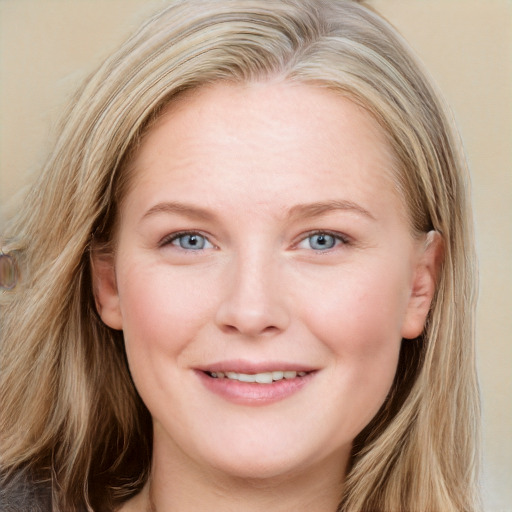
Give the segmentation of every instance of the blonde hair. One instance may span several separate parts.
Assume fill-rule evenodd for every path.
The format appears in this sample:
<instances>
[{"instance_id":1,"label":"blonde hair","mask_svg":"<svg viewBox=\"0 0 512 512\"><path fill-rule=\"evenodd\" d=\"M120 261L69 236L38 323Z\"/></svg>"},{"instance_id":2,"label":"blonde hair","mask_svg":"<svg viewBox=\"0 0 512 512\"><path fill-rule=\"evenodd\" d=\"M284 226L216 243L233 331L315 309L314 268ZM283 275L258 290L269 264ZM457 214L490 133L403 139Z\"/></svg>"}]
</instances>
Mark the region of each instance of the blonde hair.
<instances>
[{"instance_id":1,"label":"blonde hair","mask_svg":"<svg viewBox=\"0 0 512 512\"><path fill-rule=\"evenodd\" d=\"M356 439L339 511L472 511L480 509L477 489L479 402L475 371L473 330L475 265L466 166L448 113L426 75L394 29L371 9L349 0L181 0L153 17L88 79L65 116L54 150L19 214L8 224L1 249L16 258L23 278L15 289L3 292L1 327L1 473L7 483L20 473L51 481L55 510L114 508L140 490L148 475L151 462L151 420L132 383L125 358L122 333L107 328L96 314L90 275L90 250L108 250L115 227L118 206L127 187L126 163L165 105L180 93L215 81L246 82L274 77L330 88L360 104L381 124L397 159L396 184L407 203L414 232L439 231L444 241L444 260L436 294L423 334L417 340L404 340L394 386L379 413Z\"/></svg>"}]
</instances>

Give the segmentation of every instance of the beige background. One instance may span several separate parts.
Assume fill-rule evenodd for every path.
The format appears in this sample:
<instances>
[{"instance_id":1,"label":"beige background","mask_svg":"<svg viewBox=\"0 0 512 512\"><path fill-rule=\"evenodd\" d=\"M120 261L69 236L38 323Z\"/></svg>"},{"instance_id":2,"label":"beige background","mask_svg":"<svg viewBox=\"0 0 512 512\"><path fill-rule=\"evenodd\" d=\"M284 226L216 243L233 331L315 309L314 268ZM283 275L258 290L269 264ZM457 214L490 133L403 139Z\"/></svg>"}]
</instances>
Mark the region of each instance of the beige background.
<instances>
[{"instance_id":1,"label":"beige background","mask_svg":"<svg viewBox=\"0 0 512 512\"><path fill-rule=\"evenodd\" d=\"M466 146L472 173L478 249L481 263L481 279L478 322L478 354L485 420L484 431L485 462L484 487L486 511L512 511L512 173L512 0L372 0L372 4L399 28L424 61L454 109ZM167 0L0 0L0 203L5 212L17 208L17 193L39 167L47 151L63 106L80 80L151 12Z\"/></svg>"}]
</instances>

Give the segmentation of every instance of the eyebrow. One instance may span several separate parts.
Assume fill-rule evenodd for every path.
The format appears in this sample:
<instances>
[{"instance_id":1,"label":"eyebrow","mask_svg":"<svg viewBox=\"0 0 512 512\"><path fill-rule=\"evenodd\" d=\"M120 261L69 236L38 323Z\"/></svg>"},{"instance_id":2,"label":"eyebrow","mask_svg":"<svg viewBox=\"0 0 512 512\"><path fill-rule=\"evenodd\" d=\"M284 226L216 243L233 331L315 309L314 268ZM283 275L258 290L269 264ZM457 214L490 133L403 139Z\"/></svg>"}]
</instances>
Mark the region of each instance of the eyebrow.
<instances>
[{"instance_id":1,"label":"eyebrow","mask_svg":"<svg viewBox=\"0 0 512 512\"><path fill-rule=\"evenodd\" d=\"M366 209L360 205L351 201L345 200L330 200L328 201L300 204L296 205L289 209L288 216L294 220L319 217L335 211L346 211L353 212L373 220L377 219ZM157 214L176 214L188 217L195 220L211 220L216 218L215 214L209 210L179 202L162 202L153 206L143 215L142 220Z\"/></svg>"},{"instance_id":2,"label":"eyebrow","mask_svg":"<svg viewBox=\"0 0 512 512\"><path fill-rule=\"evenodd\" d=\"M345 200L330 200L330 201L301 204L295 206L290 209L289 212L290 217L298 219L317 217L339 210L353 212L373 220L377 219L366 209L360 205L351 201Z\"/></svg>"},{"instance_id":3,"label":"eyebrow","mask_svg":"<svg viewBox=\"0 0 512 512\"><path fill-rule=\"evenodd\" d=\"M164 202L156 204L143 214L142 220L153 215L162 213L169 214L177 214L188 217L195 220L204 220L211 219L215 217L209 210L179 202Z\"/></svg>"}]
</instances>

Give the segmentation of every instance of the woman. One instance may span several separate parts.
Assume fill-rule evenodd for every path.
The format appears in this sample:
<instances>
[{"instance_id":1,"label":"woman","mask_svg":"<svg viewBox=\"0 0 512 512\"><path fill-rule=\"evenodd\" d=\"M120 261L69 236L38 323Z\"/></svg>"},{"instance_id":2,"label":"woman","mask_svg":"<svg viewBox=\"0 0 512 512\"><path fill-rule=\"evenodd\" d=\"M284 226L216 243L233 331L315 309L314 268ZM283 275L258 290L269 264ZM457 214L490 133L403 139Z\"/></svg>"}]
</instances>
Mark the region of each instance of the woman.
<instances>
[{"instance_id":1,"label":"woman","mask_svg":"<svg viewBox=\"0 0 512 512\"><path fill-rule=\"evenodd\" d=\"M2 468L4 508L55 510L246 510L441 511L478 510L476 442L479 412L473 349L473 248L465 169L458 142L437 94L396 32L374 12L352 1L197 0L174 3L147 23L84 84L67 114L54 151L23 209L6 229L1 251L15 259L24 279L4 295L2 317Z\"/></svg>"}]
</instances>

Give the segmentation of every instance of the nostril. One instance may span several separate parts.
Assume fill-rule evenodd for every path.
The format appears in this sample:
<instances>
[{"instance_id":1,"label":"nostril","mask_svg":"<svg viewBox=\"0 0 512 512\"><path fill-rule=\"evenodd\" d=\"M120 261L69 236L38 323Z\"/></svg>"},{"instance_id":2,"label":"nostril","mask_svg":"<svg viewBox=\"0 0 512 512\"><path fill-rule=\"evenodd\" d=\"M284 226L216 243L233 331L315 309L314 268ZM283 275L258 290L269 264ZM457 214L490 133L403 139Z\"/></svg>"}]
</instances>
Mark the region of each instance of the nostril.
<instances>
[{"instance_id":1,"label":"nostril","mask_svg":"<svg viewBox=\"0 0 512 512\"><path fill-rule=\"evenodd\" d=\"M233 278L232 286L226 286L226 294L218 305L215 315L215 321L218 327L225 333L236 333L247 336L272 335L287 328L289 321L289 311L283 294L277 293L275 285L268 275L262 275L256 271L242 273L242 271Z\"/></svg>"},{"instance_id":2,"label":"nostril","mask_svg":"<svg viewBox=\"0 0 512 512\"><path fill-rule=\"evenodd\" d=\"M227 333L236 333L240 331L234 326L232 325L224 325L220 327L222 328L222 330Z\"/></svg>"},{"instance_id":3,"label":"nostril","mask_svg":"<svg viewBox=\"0 0 512 512\"><path fill-rule=\"evenodd\" d=\"M255 325L250 325L247 323L238 323L234 325L232 324L222 324L219 326L222 331L227 334L239 334L251 337L254 336L269 335L276 334L282 330L279 327L272 325L261 327L261 325L253 324Z\"/></svg>"}]
</instances>

